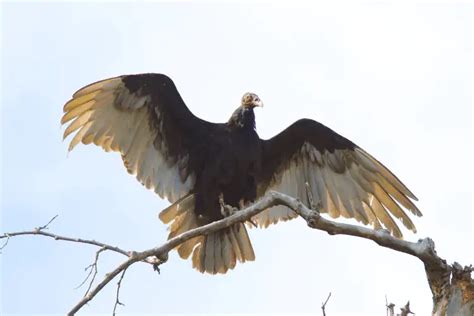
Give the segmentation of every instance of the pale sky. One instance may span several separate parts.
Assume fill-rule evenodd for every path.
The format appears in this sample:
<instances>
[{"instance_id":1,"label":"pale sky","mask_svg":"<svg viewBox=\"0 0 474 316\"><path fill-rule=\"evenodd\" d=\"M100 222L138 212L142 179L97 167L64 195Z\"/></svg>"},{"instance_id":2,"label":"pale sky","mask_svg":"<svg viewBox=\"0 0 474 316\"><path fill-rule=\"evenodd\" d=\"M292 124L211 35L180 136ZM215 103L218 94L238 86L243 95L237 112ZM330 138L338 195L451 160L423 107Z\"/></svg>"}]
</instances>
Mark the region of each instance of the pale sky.
<instances>
[{"instance_id":1,"label":"pale sky","mask_svg":"<svg viewBox=\"0 0 474 316\"><path fill-rule=\"evenodd\" d=\"M404 233L407 240L414 241L429 236L435 240L438 254L450 262L473 263L472 172L472 8L471 4L423 3L380 2L290 5L271 3L250 4L132 3L47 4L9 3L1 4L1 91L1 153L2 165L0 233L38 227L59 213L50 230L55 233L98 240L128 249L143 250L165 242L167 229L156 216L168 204L128 175L118 154L106 153L97 147L81 145L67 156L67 143L62 141L62 106L78 88L94 81L122 74L160 72L171 76L191 111L207 121L227 121L245 91L257 92L266 106L256 111L258 132L262 138L271 137L299 118L308 117L319 121L347 137L385 163L418 197L423 217L414 219L419 234ZM250 229L257 261L241 264L225 275L202 275L191 268L191 263L172 254L157 276L147 264L137 264L128 270L122 285L120 314L197 313L306 314L321 315L320 305L332 291L327 309L328 315L385 315L385 295L398 306L409 300L417 316L431 313L431 295L420 260L352 237L332 236L308 228L303 220L297 219L262 230ZM1 255L1 314L65 314L82 296L86 288L74 289L85 277L84 268L92 262L97 248L36 237L13 238ZM85 314L112 314L116 288L114 281L81 311ZM104 253L99 262L99 277L124 260L119 254Z\"/></svg>"}]
</instances>

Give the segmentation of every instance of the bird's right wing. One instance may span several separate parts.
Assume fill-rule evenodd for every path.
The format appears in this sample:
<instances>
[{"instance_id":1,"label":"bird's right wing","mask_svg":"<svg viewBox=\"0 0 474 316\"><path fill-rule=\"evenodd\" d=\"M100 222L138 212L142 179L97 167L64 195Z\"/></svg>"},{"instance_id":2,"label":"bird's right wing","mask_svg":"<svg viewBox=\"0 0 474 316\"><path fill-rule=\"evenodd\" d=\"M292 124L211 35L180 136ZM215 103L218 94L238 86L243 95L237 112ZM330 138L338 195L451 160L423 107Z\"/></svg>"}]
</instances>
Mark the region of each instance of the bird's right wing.
<instances>
[{"instance_id":1,"label":"bird's right wing","mask_svg":"<svg viewBox=\"0 0 474 316\"><path fill-rule=\"evenodd\" d=\"M63 138L75 133L69 147L70 151L80 142L87 144L93 143L107 151L116 151L120 153L128 172L135 175L140 182L171 202L176 201L191 191L194 185L195 177L194 170L199 167L199 160L206 148L203 140L217 125L200 119L193 115L185 104L171 79L161 74L141 74L120 76L96 82L82 88L74 94L72 99L65 104L61 124L68 124Z\"/></svg>"},{"instance_id":2,"label":"bird's right wing","mask_svg":"<svg viewBox=\"0 0 474 316\"><path fill-rule=\"evenodd\" d=\"M417 200L414 194L385 166L357 145L320 123L306 119L296 122L270 140L261 140L262 152L262 170L258 183L258 196L262 196L270 190L276 190L300 199L305 205L310 206L310 195L315 203L320 202L322 211L333 217L342 216L355 219L365 224L370 224L377 228L384 226L396 237L402 237L402 233L392 217L399 219L407 228L415 232L415 226L402 207L421 217L421 213L411 200ZM280 220L286 220L296 217L296 213L284 206L276 206L261 212L253 218L257 225L265 227Z\"/></svg>"}]
</instances>

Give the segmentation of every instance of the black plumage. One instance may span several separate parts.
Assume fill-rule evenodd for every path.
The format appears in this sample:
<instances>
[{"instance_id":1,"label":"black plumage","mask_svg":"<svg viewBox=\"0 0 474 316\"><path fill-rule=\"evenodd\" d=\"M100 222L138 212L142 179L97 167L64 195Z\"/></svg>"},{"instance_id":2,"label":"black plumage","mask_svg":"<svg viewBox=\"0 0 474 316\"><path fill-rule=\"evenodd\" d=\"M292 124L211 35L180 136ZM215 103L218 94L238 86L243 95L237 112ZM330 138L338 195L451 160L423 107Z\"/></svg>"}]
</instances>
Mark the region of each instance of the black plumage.
<instances>
[{"instance_id":1,"label":"black plumage","mask_svg":"<svg viewBox=\"0 0 474 316\"><path fill-rule=\"evenodd\" d=\"M334 217L344 216L378 228L385 227L398 238L403 235L392 217L399 218L407 228L415 231L415 227L403 209L422 215L412 201L417 199L387 168L355 144L318 122L306 118L298 121L270 140L261 140L256 132L254 108L263 104L254 93L246 93L238 107L227 122L219 124L207 122L193 115L185 104L171 79L160 73L121 76L97 82L80 89L64 107L63 124L72 120L63 136L76 132L70 146L70 150L78 143L94 143L108 151L119 151L126 167L144 185L170 201L172 205L160 213L160 220L170 224L170 238L188 230L228 216L228 205L238 209L264 195L268 190L275 189L301 199L304 203L309 204L306 183L310 186L312 196L320 203L322 210ZM192 254L193 266L202 272L223 273L235 267L236 261L254 260L255 256L245 226L240 224L213 234L193 239L177 247L181 258L187 258ZM267 210L254 217L252 221L261 227L295 217L294 212L281 205Z\"/></svg>"}]
</instances>

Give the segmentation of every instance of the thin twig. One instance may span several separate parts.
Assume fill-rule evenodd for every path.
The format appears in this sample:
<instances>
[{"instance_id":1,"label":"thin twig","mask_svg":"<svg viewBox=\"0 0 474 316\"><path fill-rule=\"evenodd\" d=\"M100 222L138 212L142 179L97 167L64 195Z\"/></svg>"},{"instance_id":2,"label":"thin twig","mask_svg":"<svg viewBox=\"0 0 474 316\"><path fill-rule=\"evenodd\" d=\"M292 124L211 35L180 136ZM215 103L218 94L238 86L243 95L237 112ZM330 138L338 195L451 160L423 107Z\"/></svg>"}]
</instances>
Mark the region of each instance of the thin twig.
<instances>
[{"instance_id":1,"label":"thin twig","mask_svg":"<svg viewBox=\"0 0 474 316\"><path fill-rule=\"evenodd\" d=\"M85 271L89 271L88 275L86 277L79 286L75 287L77 289L83 286L88 279L92 276L87 289L84 295L84 296L88 294L93 284L95 279L98 272L98 271L97 267L100 253L108 249L101 247L96 253L94 262L85 268Z\"/></svg>"},{"instance_id":2,"label":"thin twig","mask_svg":"<svg viewBox=\"0 0 474 316\"><path fill-rule=\"evenodd\" d=\"M48 227L58 216L59 215L55 215L54 217L50 219L48 223L42 226L36 228L34 229L40 231L43 230L48 229Z\"/></svg>"},{"instance_id":3,"label":"thin twig","mask_svg":"<svg viewBox=\"0 0 474 316\"><path fill-rule=\"evenodd\" d=\"M243 210L223 219L211 223L185 232L169 240L163 245L140 252L131 253L128 259L123 262L112 271L105 276L103 280L75 305L67 315L73 315L92 299L112 280L131 265L146 258L155 257L162 261L166 260L169 251L186 241L195 237L215 232L237 223L244 222L261 212L267 208L276 205L277 203L272 194L269 194L256 203Z\"/></svg>"},{"instance_id":4,"label":"thin twig","mask_svg":"<svg viewBox=\"0 0 474 316\"><path fill-rule=\"evenodd\" d=\"M311 209L315 209L315 205L311 188L308 182L305 182L305 187L307 196L309 203L309 205Z\"/></svg>"},{"instance_id":5,"label":"thin twig","mask_svg":"<svg viewBox=\"0 0 474 316\"><path fill-rule=\"evenodd\" d=\"M86 239L80 238L74 238L55 234L42 231L48 226L42 226L33 230L16 232L5 233L2 235L0 235L0 239L6 238L6 242L1 246L0 250L4 248L11 237L19 236L32 235L39 235L51 238L55 240L66 241L78 243L88 244L100 247L123 255L129 257L131 252L132 251L127 251L118 247L107 244L93 240ZM146 258L142 261L153 265L161 263L155 258L149 257L151 258Z\"/></svg>"},{"instance_id":6,"label":"thin twig","mask_svg":"<svg viewBox=\"0 0 474 316\"><path fill-rule=\"evenodd\" d=\"M410 302L408 301L406 305L404 307L400 308L401 312L400 316L408 316L409 314L413 314L414 316L414 314L410 309Z\"/></svg>"},{"instance_id":7,"label":"thin twig","mask_svg":"<svg viewBox=\"0 0 474 316\"><path fill-rule=\"evenodd\" d=\"M321 211L322 207L321 203L319 200L316 204L314 201L314 199L312 191L310 186L308 182L305 182L305 187L309 204L310 209L318 213Z\"/></svg>"},{"instance_id":8,"label":"thin twig","mask_svg":"<svg viewBox=\"0 0 474 316\"><path fill-rule=\"evenodd\" d=\"M89 265L84 269L86 273L88 271L89 271L87 275L83 281L77 286L74 289L76 290L82 287L90 277L93 274L94 266L97 267L96 262L93 263ZM87 295L87 290L86 293Z\"/></svg>"},{"instance_id":9,"label":"thin twig","mask_svg":"<svg viewBox=\"0 0 474 316\"><path fill-rule=\"evenodd\" d=\"M117 315L116 314L116 309L118 305L124 306L125 304L124 305L121 301L120 303L119 297L121 285L123 279L126 271L128 270L126 269L124 269L118 282L117 281L116 299L113 310L113 316Z\"/></svg>"},{"instance_id":10,"label":"thin twig","mask_svg":"<svg viewBox=\"0 0 474 316\"><path fill-rule=\"evenodd\" d=\"M6 238L6 240L0 248L0 253L1 255L2 251L7 245L11 237L16 235L18 234L12 233L5 233L4 235L0 236L0 239ZM37 234L41 231L49 228L47 227L59 216L57 215L56 215L50 219L47 224L44 225L39 227L34 228L35 235L36 234Z\"/></svg>"},{"instance_id":11,"label":"thin twig","mask_svg":"<svg viewBox=\"0 0 474 316\"><path fill-rule=\"evenodd\" d=\"M3 244L0 248L0 253L1 255L2 251L7 245L9 241L11 236L7 233L1 238L6 238L5 242Z\"/></svg>"},{"instance_id":12,"label":"thin twig","mask_svg":"<svg viewBox=\"0 0 474 316\"><path fill-rule=\"evenodd\" d=\"M389 316L394 316L394 310L395 304L391 303L389 304L388 302L387 295L385 295L386 305L386 315Z\"/></svg>"},{"instance_id":13,"label":"thin twig","mask_svg":"<svg viewBox=\"0 0 474 316\"><path fill-rule=\"evenodd\" d=\"M332 293L330 292L326 300L322 305L321 307L323 314L323 316L326 316L325 309L326 305L328 302L330 298Z\"/></svg>"},{"instance_id":14,"label":"thin twig","mask_svg":"<svg viewBox=\"0 0 474 316\"><path fill-rule=\"evenodd\" d=\"M85 296L88 294L95 280L96 276L98 272L97 267L99 256L101 252L106 250L106 248L101 247L96 253L95 260L90 269L90 271L94 270L93 271L92 277L88 287L84 295Z\"/></svg>"}]
</instances>

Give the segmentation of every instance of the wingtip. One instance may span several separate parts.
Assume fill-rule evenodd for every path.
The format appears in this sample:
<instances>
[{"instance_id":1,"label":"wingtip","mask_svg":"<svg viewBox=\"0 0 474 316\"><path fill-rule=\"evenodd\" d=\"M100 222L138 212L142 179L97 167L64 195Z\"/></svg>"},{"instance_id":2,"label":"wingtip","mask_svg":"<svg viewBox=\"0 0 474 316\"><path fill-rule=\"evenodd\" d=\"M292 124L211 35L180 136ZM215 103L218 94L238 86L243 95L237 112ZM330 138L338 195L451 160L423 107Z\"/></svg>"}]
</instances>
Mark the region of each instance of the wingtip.
<instances>
[{"instance_id":1,"label":"wingtip","mask_svg":"<svg viewBox=\"0 0 474 316\"><path fill-rule=\"evenodd\" d=\"M399 239L403 239L403 234L400 229L399 229L397 225L393 230L392 228L392 232L391 232L393 236Z\"/></svg>"}]
</instances>

